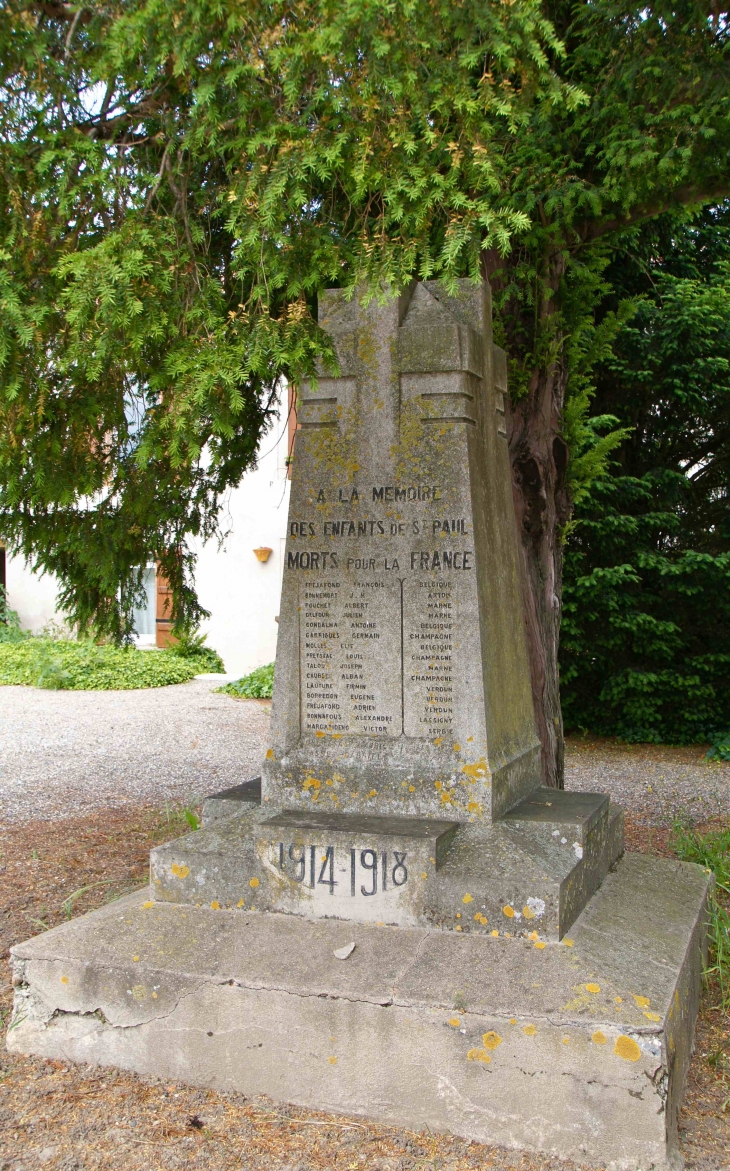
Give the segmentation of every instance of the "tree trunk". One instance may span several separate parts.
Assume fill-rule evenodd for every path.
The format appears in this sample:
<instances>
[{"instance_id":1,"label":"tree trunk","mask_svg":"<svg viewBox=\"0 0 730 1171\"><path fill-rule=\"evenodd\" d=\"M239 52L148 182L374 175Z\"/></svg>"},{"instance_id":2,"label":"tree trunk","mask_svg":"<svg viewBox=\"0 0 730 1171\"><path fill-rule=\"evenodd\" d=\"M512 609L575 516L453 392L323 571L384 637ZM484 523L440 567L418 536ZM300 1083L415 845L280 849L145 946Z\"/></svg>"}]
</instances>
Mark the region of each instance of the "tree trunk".
<instances>
[{"instance_id":1,"label":"tree trunk","mask_svg":"<svg viewBox=\"0 0 730 1171\"><path fill-rule=\"evenodd\" d=\"M559 359L547 370L536 367L531 375L526 396L507 403L507 430L512 471L513 495L523 562L524 613L537 732L542 746L543 784L558 788L564 788L564 742L560 701L558 656L562 598L562 553L561 532L572 510L566 479L569 450L561 434L566 373ZM550 319L557 311L555 294L563 274L563 261L557 256L544 286L545 294L538 317L537 332L544 330L554 338ZM535 339L535 321L520 320L519 310L510 320L516 336L507 338L510 355L523 361ZM505 261L494 252L485 254L485 270L495 293L506 283Z\"/></svg>"},{"instance_id":2,"label":"tree trunk","mask_svg":"<svg viewBox=\"0 0 730 1171\"><path fill-rule=\"evenodd\" d=\"M513 483L513 494L523 561L524 611L537 730L542 746L543 781L546 785L562 788L564 781L563 729L560 703L558 657L562 594L562 550L560 531L569 516L570 510L565 481L568 454L567 447L559 432L562 403L561 380L557 371L537 376L529 394L509 407L508 432Z\"/></svg>"}]
</instances>

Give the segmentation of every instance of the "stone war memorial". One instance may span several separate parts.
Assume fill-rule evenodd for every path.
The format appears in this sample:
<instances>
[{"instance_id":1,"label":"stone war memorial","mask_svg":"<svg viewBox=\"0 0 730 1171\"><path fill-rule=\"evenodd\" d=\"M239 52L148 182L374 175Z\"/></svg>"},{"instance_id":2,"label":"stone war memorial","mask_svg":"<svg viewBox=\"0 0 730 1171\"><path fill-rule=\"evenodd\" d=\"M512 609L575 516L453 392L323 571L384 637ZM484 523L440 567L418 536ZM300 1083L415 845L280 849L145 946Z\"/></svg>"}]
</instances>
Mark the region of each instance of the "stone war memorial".
<instances>
[{"instance_id":1,"label":"stone war memorial","mask_svg":"<svg viewBox=\"0 0 730 1171\"><path fill-rule=\"evenodd\" d=\"M152 851L150 887L14 947L15 1013L7 1045L16 1052L108 1065L414 1128L447 1131L482 1142L538 1150L616 1170L678 1167L677 1117L691 1051L706 941L708 874L694 865L624 853L622 812L605 795L564 792L542 786L522 613L519 551L505 429L506 360L492 341L489 288L463 281L454 297L432 282L416 283L401 297L365 305L333 289L320 297L319 321L335 342L340 372L302 388L293 477L270 738L261 777L206 799L202 829Z\"/></svg>"}]
</instances>

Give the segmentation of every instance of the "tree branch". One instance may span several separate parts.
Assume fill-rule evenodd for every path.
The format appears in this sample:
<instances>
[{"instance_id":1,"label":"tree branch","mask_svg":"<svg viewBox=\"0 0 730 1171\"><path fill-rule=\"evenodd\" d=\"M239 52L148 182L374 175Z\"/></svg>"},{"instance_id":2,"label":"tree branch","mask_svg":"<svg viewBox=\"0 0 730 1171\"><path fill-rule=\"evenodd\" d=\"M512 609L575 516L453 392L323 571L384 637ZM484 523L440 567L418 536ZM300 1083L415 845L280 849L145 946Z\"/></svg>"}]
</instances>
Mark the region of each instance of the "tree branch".
<instances>
[{"instance_id":1,"label":"tree branch","mask_svg":"<svg viewBox=\"0 0 730 1171\"><path fill-rule=\"evenodd\" d=\"M717 202L730 197L730 177L722 183L707 189L690 185L678 188L672 193L654 203L638 207L626 217L614 217L598 222L586 223L581 234L581 245L590 243L611 233L625 230L643 221L681 207L702 203L707 204Z\"/></svg>"}]
</instances>

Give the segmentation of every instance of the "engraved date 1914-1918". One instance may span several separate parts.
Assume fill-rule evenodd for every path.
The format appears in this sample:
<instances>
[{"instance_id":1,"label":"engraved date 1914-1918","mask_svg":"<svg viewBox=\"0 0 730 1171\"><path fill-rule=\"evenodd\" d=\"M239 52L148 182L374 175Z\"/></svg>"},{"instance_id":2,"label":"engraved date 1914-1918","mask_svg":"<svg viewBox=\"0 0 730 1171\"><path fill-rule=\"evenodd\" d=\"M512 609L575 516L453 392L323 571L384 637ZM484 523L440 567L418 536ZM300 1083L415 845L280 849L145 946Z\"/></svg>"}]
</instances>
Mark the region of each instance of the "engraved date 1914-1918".
<instances>
[{"instance_id":1,"label":"engraved date 1914-1918","mask_svg":"<svg viewBox=\"0 0 730 1171\"><path fill-rule=\"evenodd\" d=\"M335 874L349 875L349 892L351 897L362 896L369 897L394 888L404 887L408 880L408 871L406 863L407 852L349 848L349 865L339 865L334 845L324 847L287 844L278 842L278 868L294 881L306 885L313 890L320 886L327 887L330 895L334 895L336 886L341 885ZM347 885L346 877L341 884Z\"/></svg>"}]
</instances>

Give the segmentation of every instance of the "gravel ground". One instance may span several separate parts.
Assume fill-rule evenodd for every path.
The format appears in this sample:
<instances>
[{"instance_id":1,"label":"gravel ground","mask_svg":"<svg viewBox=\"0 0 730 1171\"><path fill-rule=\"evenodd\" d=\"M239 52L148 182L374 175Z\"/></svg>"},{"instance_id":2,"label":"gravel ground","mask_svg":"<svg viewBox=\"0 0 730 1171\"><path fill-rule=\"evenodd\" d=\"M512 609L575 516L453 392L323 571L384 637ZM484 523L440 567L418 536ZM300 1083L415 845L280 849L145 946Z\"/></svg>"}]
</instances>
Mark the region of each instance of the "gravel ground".
<instances>
[{"instance_id":1,"label":"gravel ground","mask_svg":"<svg viewBox=\"0 0 730 1171\"><path fill-rule=\"evenodd\" d=\"M259 774L268 741L270 705L267 701L243 700L216 693L221 677L201 677L187 684L137 691L79 692L0 686L0 829L83 818L101 811L119 812L198 804L204 796ZM671 854L670 830L677 816L705 825L724 823L730 814L730 762L707 761L704 746L676 747L640 744L630 745L599 737L571 737L566 744L566 789L606 792L626 810L627 849Z\"/></svg>"},{"instance_id":2,"label":"gravel ground","mask_svg":"<svg viewBox=\"0 0 730 1171\"><path fill-rule=\"evenodd\" d=\"M665 745L623 744L608 739L571 737L566 744L565 784L567 789L606 792L637 822L651 826L668 827L678 816L700 824L730 815L730 762L707 761L705 745L677 748Z\"/></svg>"},{"instance_id":3,"label":"gravel ground","mask_svg":"<svg viewBox=\"0 0 730 1171\"><path fill-rule=\"evenodd\" d=\"M123 807L167 800L194 803L204 796L258 774L267 745L269 704L259 701L241 701L214 692L221 680L199 678L187 684L139 691L101 692L50 691L24 687L0 687L0 823L80 816L102 807ZM571 738L566 747L566 788L607 792L637 820L649 826L668 826L677 815L704 822L730 813L730 763L707 762L704 747L678 748L647 745L622 745L610 740Z\"/></svg>"},{"instance_id":4,"label":"gravel ground","mask_svg":"<svg viewBox=\"0 0 730 1171\"><path fill-rule=\"evenodd\" d=\"M26 687L0 687L0 823L79 816L101 807L136 805L167 800L193 803L201 797L259 774L268 732L269 705L260 701L241 701L215 692L221 680L197 678L190 683L146 690L93 692L44 690Z\"/></svg>"}]
</instances>

